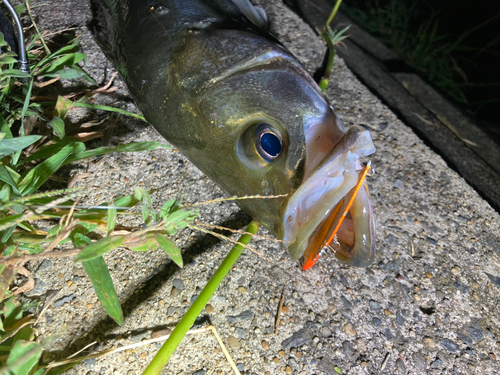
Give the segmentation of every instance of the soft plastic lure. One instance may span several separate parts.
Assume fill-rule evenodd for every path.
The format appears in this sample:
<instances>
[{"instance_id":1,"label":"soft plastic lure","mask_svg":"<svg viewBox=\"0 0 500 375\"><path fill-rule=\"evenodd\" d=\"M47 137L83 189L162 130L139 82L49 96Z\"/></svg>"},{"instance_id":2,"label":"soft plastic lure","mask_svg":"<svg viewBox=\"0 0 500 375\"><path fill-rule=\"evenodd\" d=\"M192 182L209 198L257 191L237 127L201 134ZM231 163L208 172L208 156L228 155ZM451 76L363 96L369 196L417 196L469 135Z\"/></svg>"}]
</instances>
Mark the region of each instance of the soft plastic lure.
<instances>
[{"instance_id":1,"label":"soft plastic lure","mask_svg":"<svg viewBox=\"0 0 500 375\"><path fill-rule=\"evenodd\" d=\"M324 239L324 243L319 243L316 241L311 241L304 253L302 267L305 270L311 269L325 251L329 249L335 251L330 245L334 239L349 211L359 191L363 184L371 166L371 160L362 170L359 175L358 183L356 185L335 207L332 211L327 220L324 221L321 226L317 229L318 233L314 238L317 239Z\"/></svg>"}]
</instances>

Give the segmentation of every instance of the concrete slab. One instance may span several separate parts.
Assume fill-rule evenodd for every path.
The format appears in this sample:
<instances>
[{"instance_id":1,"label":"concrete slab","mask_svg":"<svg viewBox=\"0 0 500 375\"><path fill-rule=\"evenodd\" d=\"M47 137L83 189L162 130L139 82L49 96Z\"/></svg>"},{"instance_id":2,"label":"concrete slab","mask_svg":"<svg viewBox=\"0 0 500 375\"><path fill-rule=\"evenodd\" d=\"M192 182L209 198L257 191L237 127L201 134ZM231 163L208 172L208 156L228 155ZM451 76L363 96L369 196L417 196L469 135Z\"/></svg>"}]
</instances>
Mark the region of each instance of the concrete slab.
<instances>
[{"instance_id":1,"label":"concrete slab","mask_svg":"<svg viewBox=\"0 0 500 375\"><path fill-rule=\"evenodd\" d=\"M499 311L500 279L500 217L476 192L365 87L354 76L341 59L336 59L333 80L326 93L347 126L357 124L370 125L377 152L371 160L377 173L369 179L377 225L378 254L372 267L355 270L339 264L333 256L324 256L313 269L303 272L272 240L256 239L251 245L271 259L272 263L246 252L216 293L204 315L215 326L243 374L336 374L335 366L350 374L396 373L411 374L498 374L500 351ZM32 299L48 300L51 290L59 290L59 295L39 324L41 337L53 339L43 359L60 359L94 341L98 350L148 339L157 329L173 328L232 246L202 234L185 230L175 239L184 251L185 267L178 269L161 250L144 253L116 251L105 257L124 308L125 322L123 327L116 326L103 312L82 267L69 260L49 260L29 265L39 287ZM155 206L182 193L186 202L198 202L223 196L222 192L181 155L171 149L158 151L113 155L75 165L73 169L90 174L78 185L88 189L84 202L89 205L107 200L111 196L131 193L135 186L159 189L154 198ZM34 9L41 29L58 30L75 26L81 35L83 49L89 56L87 70L99 82L112 71L85 26L91 17L87 2L49 0ZM269 16L273 32L312 70L322 61L324 46L307 25L279 1L261 1ZM186 336L165 370L164 374L230 374L231 370L213 337L206 334ZM140 374L155 354L159 346L151 345L86 361L67 372L73 374ZM250 219L233 205L218 203L202 207L202 220L207 223L240 228ZM162 140L156 131L135 121L120 118L111 139L112 143L134 140ZM278 333L274 334L274 319L285 283L285 312ZM130 98L101 96L97 100L131 109ZM126 222L140 224L140 220L132 217ZM126 95L122 84L118 82L120 94Z\"/></svg>"}]
</instances>

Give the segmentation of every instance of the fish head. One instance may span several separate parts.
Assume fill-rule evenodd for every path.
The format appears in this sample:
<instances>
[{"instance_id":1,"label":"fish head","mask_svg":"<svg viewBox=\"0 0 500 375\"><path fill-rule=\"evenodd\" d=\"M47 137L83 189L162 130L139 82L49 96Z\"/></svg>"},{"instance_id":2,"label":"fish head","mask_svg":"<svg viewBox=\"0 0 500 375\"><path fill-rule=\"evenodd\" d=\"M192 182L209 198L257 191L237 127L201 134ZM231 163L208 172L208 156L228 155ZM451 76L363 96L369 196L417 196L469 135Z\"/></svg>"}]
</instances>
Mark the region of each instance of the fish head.
<instances>
[{"instance_id":1,"label":"fish head","mask_svg":"<svg viewBox=\"0 0 500 375\"><path fill-rule=\"evenodd\" d=\"M211 153L201 149L195 164L231 195L242 196L262 195L262 199L244 199L236 201L244 210L283 240L293 260L299 259L309 247L322 244L322 239L318 237L318 228L332 213L334 209L356 186L361 165L360 159L375 151L369 132L355 125L346 131L341 122L315 82L289 52L284 49L273 47L250 59L242 61L212 77L199 91L194 107L205 128L203 143L210 146ZM373 260L375 248L374 219L366 183L356 197L337 235L339 246L336 257L353 266L366 266ZM285 197L264 199L281 195Z\"/></svg>"}]
</instances>

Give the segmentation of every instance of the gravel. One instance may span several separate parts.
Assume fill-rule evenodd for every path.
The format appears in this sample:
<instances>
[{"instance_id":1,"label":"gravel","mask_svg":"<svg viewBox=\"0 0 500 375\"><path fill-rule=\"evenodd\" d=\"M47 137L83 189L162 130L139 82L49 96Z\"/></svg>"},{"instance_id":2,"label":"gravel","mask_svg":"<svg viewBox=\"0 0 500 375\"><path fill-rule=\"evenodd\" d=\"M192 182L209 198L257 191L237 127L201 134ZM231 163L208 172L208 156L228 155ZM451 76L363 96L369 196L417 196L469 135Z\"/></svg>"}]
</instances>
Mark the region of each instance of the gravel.
<instances>
[{"instance_id":1,"label":"gravel","mask_svg":"<svg viewBox=\"0 0 500 375\"><path fill-rule=\"evenodd\" d=\"M336 58L332 79L326 93L347 127L355 124L370 126L377 151L371 160L376 172L369 180L377 227L377 255L373 265L364 269L350 268L325 255L312 270L303 271L272 241L257 238L250 244L274 263L268 262L249 252L244 253L211 300L210 323L214 325L234 360L245 374L336 374L336 367L349 374L391 373L426 374L496 374L500 365L499 299L500 285L500 217L492 208L354 77L341 59ZM144 253L116 251L104 256L124 310L124 327L117 326L104 312L81 265L64 258L27 265L41 287L48 284L50 290L60 290L60 298L48 307L45 318L38 324L39 334L52 340L44 356L45 361L64 358L96 340L100 350L141 340L161 329L172 329L187 309L191 298L199 293L232 246L203 234L184 229L174 240L183 249L184 267L180 270L161 249ZM77 183L87 191L80 204L97 204L117 195L130 194L136 186L158 190L153 196L153 205L157 207L182 193L187 204L222 197L223 193L178 152L163 149L150 152L109 155L74 165L72 169L89 174ZM97 82L106 82L113 71L85 26L91 19L89 3L72 0L58 1L48 0L34 9L40 29L54 31L75 26L88 59L86 69ZM272 24L272 30L312 71L321 63L325 49L312 30L279 1L262 1ZM228 374L232 371L214 336L205 333L186 336L163 372L170 374ZM133 374L142 372L158 349L157 343L83 362L67 372L73 374ZM164 141L154 129L136 121L119 117L113 132L106 137L111 143L150 140ZM242 228L249 218L230 203L215 203L201 207L202 220L207 223ZM118 95L97 97L97 102L135 110L123 84L117 79ZM288 311L282 314L278 333L274 334L275 317L285 282L285 301ZM30 297L44 302L48 294ZM129 223L142 224L132 218Z\"/></svg>"}]
</instances>

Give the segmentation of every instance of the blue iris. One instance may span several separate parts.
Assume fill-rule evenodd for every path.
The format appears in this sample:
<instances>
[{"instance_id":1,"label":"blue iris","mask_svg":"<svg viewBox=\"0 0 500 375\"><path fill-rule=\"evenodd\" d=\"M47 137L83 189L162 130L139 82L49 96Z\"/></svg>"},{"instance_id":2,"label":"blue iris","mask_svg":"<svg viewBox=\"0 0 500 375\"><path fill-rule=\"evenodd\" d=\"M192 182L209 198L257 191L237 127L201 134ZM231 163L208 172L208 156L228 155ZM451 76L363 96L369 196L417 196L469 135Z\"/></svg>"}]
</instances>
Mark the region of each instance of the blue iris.
<instances>
[{"instance_id":1,"label":"blue iris","mask_svg":"<svg viewBox=\"0 0 500 375\"><path fill-rule=\"evenodd\" d=\"M260 138L260 143L262 148L266 153L272 157L276 157L280 154L282 150L282 146L281 141L275 134L269 132L263 133Z\"/></svg>"}]
</instances>

